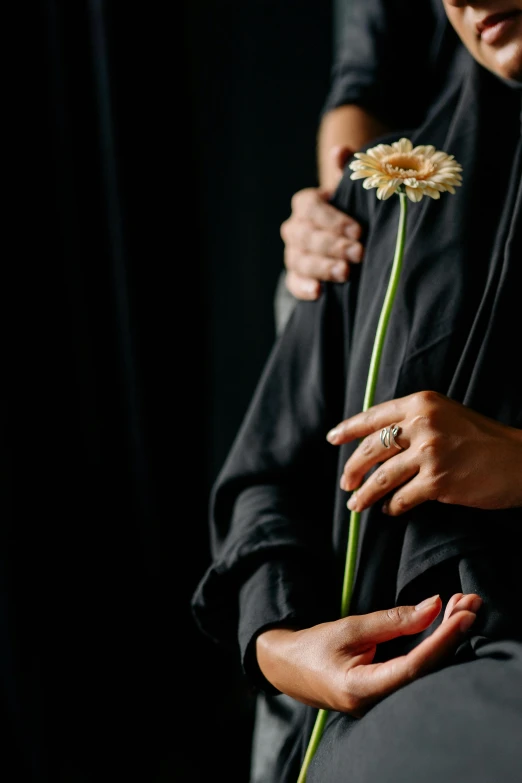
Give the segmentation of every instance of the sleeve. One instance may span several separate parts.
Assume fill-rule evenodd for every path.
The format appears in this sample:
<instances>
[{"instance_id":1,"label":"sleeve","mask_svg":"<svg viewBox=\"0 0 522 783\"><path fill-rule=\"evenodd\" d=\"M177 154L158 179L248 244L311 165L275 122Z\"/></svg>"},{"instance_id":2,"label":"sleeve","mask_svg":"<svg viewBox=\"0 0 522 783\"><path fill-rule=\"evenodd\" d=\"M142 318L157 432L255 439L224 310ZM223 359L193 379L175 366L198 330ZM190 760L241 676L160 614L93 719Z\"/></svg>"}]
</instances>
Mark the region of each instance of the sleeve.
<instances>
[{"instance_id":1,"label":"sleeve","mask_svg":"<svg viewBox=\"0 0 522 783\"><path fill-rule=\"evenodd\" d=\"M345 382L345 320L342 287L326 286L317 302L298 302L282 335L276 341L241 427L211 492L210 505L211 564L198 586L192 600L193 615L199 628L219 645L239 651L250 680L260 680L253 668L244 663L259 630L286 622L303 627L338 616L340 588L333 585L334 557L332 542L333 505L338 481L338 451L326 441L326 434L342 417Z\"/></svg>"},{"instance_id":2,"label":"sleeve","mask_svg":"<svg viewBox=\"0 0 522 783\"><path fill-rule=\"evenodd\" d=\"M442 60L441 41L448 24L442 5L431 0L374 0L346 0L339 15L339 31L336 38L330 88L320 116L339 106L352 103L363 107L393 128L410 128L419 125L429 107L440 70L446 67Z\"/></svg>"}]
</instances>

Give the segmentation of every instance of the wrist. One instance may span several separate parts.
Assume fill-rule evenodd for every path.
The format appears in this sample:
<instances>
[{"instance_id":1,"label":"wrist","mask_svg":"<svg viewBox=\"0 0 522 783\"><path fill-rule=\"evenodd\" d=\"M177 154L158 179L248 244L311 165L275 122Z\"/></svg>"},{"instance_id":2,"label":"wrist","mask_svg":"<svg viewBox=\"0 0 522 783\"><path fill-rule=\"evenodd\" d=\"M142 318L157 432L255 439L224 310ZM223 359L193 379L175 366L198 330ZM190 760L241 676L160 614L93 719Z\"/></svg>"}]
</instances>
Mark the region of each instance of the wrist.
<instances>
[{"instance_id":1,"label":"wrist","mask_svg":"<svg viewBox=\"0 0 522 783\"><path fill-rule=\"evenodd\" d=\"M292 643L297 632L296 629L285 627L279 627L275 628L271 628L262 632L256 637L255 648L258 667L266 679L277 688L279 683L278 672L288 656L288 651Z\"/></svg>"}]
</instances>

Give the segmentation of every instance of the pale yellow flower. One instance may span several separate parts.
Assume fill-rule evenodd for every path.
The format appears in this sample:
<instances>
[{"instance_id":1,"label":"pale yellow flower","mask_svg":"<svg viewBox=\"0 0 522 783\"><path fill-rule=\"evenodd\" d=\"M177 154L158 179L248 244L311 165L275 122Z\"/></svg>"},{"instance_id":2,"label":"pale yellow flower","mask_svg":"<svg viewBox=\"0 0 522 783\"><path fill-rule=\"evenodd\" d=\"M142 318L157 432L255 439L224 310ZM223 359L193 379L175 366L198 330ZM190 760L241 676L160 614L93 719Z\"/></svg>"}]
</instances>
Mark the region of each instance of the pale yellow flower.
<instances>
[{"instance_id":1,"label":"pale yellow flower","mask_svg":"<svg viewBox=\"0 0 522 783\"><path fill-rule=\"evenodd\" d=\"M365 189L377 188L377 198L385 200L402 188L411 201L419 202L425 195L438 200L441 192L455 193L454 188L460 186L462 181L461 175L462 167L452 156L430 145L413 146L410 140L402 138L391 144L380 144L362 153L355 153L356 160L348 165L352 169L351 180L364 179L363 185Z\"/></svg>"}]
</instances>

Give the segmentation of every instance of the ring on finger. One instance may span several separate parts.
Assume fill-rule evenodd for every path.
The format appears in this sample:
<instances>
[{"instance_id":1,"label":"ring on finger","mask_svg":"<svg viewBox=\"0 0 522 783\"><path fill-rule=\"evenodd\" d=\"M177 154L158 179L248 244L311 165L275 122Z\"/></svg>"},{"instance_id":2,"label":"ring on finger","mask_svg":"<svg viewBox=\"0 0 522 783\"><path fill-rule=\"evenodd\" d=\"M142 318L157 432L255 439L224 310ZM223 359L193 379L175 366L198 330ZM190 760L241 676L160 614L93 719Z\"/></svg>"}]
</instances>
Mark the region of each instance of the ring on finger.
<instances>
[{"instance_id":1,"label":"ring on finger","mask_svg":"<svg viewBox=\"0 0 522 783\"><path fill-rule=\"evenodd\" d=\"M405 448L399 444L396 439L401 431L401 427L397 424L392 424L389 429L389 442L391 441L396 448L401 451Z\"/></svg>"},{"instance_id":2,"label":"ring on finger","mask_svg":"<svg viewBox=\"0 0 522 783\"><path fill-rule=\"evenodd\" d=\"M380 439L382 444L386 449L390 448L390 446L391 432L390 427L386 427L381 430L380 437Z\"/></svg>"}]
</instances>

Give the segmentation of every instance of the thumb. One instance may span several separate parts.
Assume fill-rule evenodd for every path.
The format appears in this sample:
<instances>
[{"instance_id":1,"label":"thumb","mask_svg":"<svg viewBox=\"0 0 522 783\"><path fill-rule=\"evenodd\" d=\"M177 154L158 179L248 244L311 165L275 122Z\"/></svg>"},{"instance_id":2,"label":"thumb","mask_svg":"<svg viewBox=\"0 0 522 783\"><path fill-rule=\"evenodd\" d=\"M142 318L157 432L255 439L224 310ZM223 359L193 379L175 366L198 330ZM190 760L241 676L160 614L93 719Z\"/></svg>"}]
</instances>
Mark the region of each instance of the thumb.
<instances>
[{"instance_id":1,"label":"thumb","mask_svg":"<svg viewBox=\"0 0 522 783\"><path fill-rule=\"evenodd\" d=\"M331 158L334 160L335 164L340 171L343 171L347 160L354 154L355 150L353 150L349 147L344 145L337 145L332 147L330 151Z\"/></svg>"},{"instance_id":2,"label":"thumb","mask_svg":"<svg viewBox=\"0 0 522 783\"><path fill-rule=\"evenodd\" d=\"M427 599L416 606L402 606L358 616L357 642L375 645L401 636L419 633L428 627L440 613L442 606L441 596L437 595Z\"/></svg>"}]
</instances>

